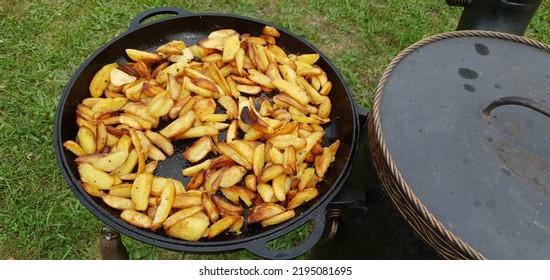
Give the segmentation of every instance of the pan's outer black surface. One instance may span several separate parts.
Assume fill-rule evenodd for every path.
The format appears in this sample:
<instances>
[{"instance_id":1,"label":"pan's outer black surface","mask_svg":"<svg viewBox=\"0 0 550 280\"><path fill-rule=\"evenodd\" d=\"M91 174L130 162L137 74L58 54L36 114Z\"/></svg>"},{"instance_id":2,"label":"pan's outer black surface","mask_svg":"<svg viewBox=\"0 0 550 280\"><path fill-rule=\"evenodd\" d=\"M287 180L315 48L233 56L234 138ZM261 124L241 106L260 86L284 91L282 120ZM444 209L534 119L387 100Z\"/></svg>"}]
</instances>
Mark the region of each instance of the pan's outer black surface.
<instances>
[{"instance_id":1,"label":"pan's outer black surface","mask_svg":"<svg viewBox=\"0 0 550 280\"><path fill-rule=\"evenodd\" d=\"M128 31L104 45L89 57L74 74L67 85L60 99L56 114L54 132L54 143L59 166L67 182L79 200L98 218L121 233L143 242L170 250L200 253L218 253L241 249L245 249L264 258L286 259L296 257L306 252L314 246L322 234L324 227L326 206L342 186L351 168L357 147L358 123L356 110L352 95L342 76L327 58L316 48L297 36L273 24L250 18L232 15L218 14L195 14L176 8L165 7L148 10L137 16L130 25ZM238 237L224 236L208 241L192 242L171 238L161 233L155 233L137 228L122 221L117 217L118 212L106 206L100 199L92 198L81 189L74 155L63 148L62 143L75 137L77 131L75 107L85 98L89 97L88 86L94 74L104 65L115 61L126 62L124 49L129 48L153 51L160 45L176 39L185 41L189 45L194 44L200 39L205 37L212 31L223 28L232 28L240 33L261 34L261 29L266 25L272 25L280 31L281 37L277 39L277 44L283 47L287 53L320 53L321 57L317 63L325 70L333 86L330 96L333 106L330 123L326 128L325 142L330 143L338 139L342 142L336 159L323 182L319 186L320 196L309 204L297 210L297 217L281 225L264 229L253 226L246 229L244 234ZM266 243L291 231L312 220L316 223L312 233L305 242L291 249L278 251L266 248ZM181 179L181 170L185 163L176 161L173 157L171 162L176 162L163 170L163 175ZM147 19L158 14L172 14L173 16L146 23L142 23Z\"/></svg>"}]
</instances>

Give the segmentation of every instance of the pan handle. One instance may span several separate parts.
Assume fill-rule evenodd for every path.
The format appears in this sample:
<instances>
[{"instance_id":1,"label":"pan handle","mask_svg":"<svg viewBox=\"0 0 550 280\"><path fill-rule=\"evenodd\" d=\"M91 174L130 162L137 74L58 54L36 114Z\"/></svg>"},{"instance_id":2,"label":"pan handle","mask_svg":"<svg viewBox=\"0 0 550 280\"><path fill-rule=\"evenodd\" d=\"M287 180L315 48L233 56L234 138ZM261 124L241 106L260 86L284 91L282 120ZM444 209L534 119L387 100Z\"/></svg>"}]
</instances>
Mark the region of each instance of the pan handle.
<instances>
[{"instance_id":1,"label":"pan handle","mask_svg":"<svg viewBox=\"0 0 550 280\"><path fill-rule=\"evenodd\" d=\"M128 28L128 31L133 31L138 29L146 19L150 18L157 15L168 15L185 16L189 16L194 14L189 11L180 8L174 7L159 7L155 8L149 9L141 13L134 18L131 22Z\"/></svg>"},{"instance_id":2,"label":"pan handle","mask_svg":"<svg viewBox=\"0 0 550 280\"><path fill-rule=\"evenodd\" d=\"M267 247L267 243L281 236L279 236L274 238L270 235L255 240L249 243L245 249L254 254L260 257L268 259L293 259L304 254L313 248L320 239L324 231L325 225L325 211L318 211L309 221L314 221L315 225L313 230L307 239L302 243L292 248L283 250L274 250Z\"/></svg>"}]
</instances>

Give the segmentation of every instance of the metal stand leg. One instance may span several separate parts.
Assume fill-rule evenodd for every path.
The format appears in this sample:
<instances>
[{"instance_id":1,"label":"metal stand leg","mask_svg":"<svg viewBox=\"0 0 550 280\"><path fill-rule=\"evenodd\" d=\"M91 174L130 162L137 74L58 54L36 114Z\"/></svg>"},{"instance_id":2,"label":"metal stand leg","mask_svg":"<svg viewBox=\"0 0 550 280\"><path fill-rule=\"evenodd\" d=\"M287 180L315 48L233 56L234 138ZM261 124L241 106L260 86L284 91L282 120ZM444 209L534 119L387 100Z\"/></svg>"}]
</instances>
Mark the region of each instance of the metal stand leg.
<instances>
[{"instance_id":1,"label":"metal stand leg","mask_svg":"<svg viewBox=\"0 0 550 280\"><path fill-rule=\"evenodd\" d=\"M107 260L128 260L129 256L127 251L124 245L121 240L119 233L107 227L102 227L101 230L100 247L100 251L102 259Z\"/></svg>"}]
</instances>

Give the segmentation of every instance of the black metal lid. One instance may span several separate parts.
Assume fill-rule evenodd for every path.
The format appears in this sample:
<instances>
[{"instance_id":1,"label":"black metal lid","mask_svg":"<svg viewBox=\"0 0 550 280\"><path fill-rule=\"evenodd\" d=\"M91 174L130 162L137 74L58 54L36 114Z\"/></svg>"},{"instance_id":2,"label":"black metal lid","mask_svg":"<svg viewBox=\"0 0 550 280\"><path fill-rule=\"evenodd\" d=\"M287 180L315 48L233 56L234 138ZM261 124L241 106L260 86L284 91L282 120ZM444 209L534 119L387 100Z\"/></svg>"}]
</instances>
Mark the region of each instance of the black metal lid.
<instances>
[{"instance_id":1,"label":"black metal lid","mask_svg":"<svg viewBox=\"0 0 550 280\"><path fill-rule=\"evenodd\" d=\"M550 118L544 115L550 104L550 52L548 46L517 36L492 32L454 32L411 48L399 61L384 80L377 111L384 144L399 173L417 198L446 229L487 258L494 259L550 259ZM492 108L485 109L497 99Z\"/></svg>"}]
</instances>

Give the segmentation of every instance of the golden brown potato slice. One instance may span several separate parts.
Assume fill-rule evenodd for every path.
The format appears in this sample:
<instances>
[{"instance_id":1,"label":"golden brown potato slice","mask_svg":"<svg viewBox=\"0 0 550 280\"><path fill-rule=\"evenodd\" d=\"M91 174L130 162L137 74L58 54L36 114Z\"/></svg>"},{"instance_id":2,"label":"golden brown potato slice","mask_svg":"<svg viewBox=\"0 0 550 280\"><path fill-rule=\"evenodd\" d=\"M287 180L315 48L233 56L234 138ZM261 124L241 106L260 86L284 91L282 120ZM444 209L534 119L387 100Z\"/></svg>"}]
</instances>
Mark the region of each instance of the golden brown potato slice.
<instances>
[{"instance_id":1,"label":"golden brown potato slice","mask_svg":"<svg viewBox=\"0 0 550 280\"><path fill-rule=\"evenodd\" d=\"M293 145L288 146L283 153L283 165L286 170L285 172L288 174L292 175L296 174L297 167L296 164L296 151Z\"/></svg>"},{"instance_id":2,"label":"golden brown potato slice","mask_svg":"<svg viewBox=\"0 0 550 280\"><path fill-rule=\"evenodd\" d=\"M171 227L178 222L197 213L202 211L203 209L202 205L196 205L178 211L169 216L164 222L163 225L164 229L167 229Z\"/></svg>"},{"instance_id":3,"label":"golden brown potato slice","mask_svg":"<svg viewBox=\"0 0 550 280\"><path fill-rule=\"evenodd\" d=\"M195 163L203 159L212 151L214 144L210 136L201 136L194 144L187 148L183 154L183 156L188 162Z\"/></svg>"},{"instance_id":4,"label":"golden brown potato slice","mask_svg":"<svg viewBox=\"0 0 550 280\"><path fill-rule=\"evenodd\" d=\"M286 198L287 188L286 190L287 181L290 181L290 178L285 174L281 174L273 179L272 182L272 186L275 198L279 201L281 201L281 202L286 200Z\"/></svg>"},{"instance_id":5,"label":"golden brown potato slice","mask_svg":"<svg viewBox=\"0 0 550 280\"><path fill-rule=\"evenodd\" d=\"M257 176L260 176L261 172L265 165L265 144L259 144L254 150L252 163L253 167L254 174Z\"/></svg>"},{"instance_id":6,"label":"golden brown potato slice","mask_svg":"<svg viewBox=\"0 0 550 280\"><path fill-rule=\"evenodd\" d=\"M223 57L222 61L227 63L228 62L233 61L236 56L238 51L240 48L239 34L236 31L225 38L223 49Z\"/></svg>"},{"instance_id":7,"label":"golden brown potato slice","mask_svg":"<svg viewBox=\"0 0 550 280\"><path fill-rule=\"evenodd\" d=\"M228 230L228 231L237 235L239 235L242 233L241 230L241 229L244 224L244 218L241 216L238 217L238 218Z\"/></svg>"},{"instance_id":8,"label":"golden brown potato slice","mask_svg":"<svg viewBox=\"0 0 550 280\"><path fill-rule=\"evenodd\" d=\"M289 210L284 212L263 220L260 222L263 227L279 224L286 221L291 219L291 218L295 217L295 211L293 210Z\"/></svg>"},{"instance_id":9,"label":"golden brown potato slice","mask_svg":"<svg viewBox=\"0 0 550 280\"><path fill-rule=\"evenodd\" d=\"M308 185L315 175L315 169L311 167L307 167L302 173L300 177L300 182L298 185L299 192L305 189Z\"/></svg>"},{"instance_id":10,"label":"golden brown potato slice","mask_svg":"<svg viewBox=\"0 0 550 280\"><path fill-rule=\"evenodd\" d=\"M214 202L212 197L207 192L203 192L201 196L201 200L203 208L204 208L209 219L211 223L214 223L219 220L220 214L220 212L217 206Z\"/></svg>"},{"instance_id":11,"label":"golden brown potato slice","mask_svg":"<svg viewBox=\"0 0 550 280\"><path fill-rule=\"evenodd\" d=\"M332 88L332 83L329 81L327 81L319 91L320 94L325 96L329 94Z\"/></svg>"},{"instance_id":12,"label":"golden brown potato slice","mask_svg":"<svg viewBox=\"0 0 550 280\"><path fill-rule=\"evenodd\" d=\"M257 191L260 196L264 202L273 202L277 201L274 192L272 185L265 183L259 183L257 186Z\"/></svg>"},{"instance_id":13,"label":"golden brown potato slice","mask_svg":"<svg viewBox=\"0 0 550 280\"><path fill-rule=\"evenodd\" d=\"M164 152L166 155L171 156L174 154L174 149L173 145L168 138L167 138L160 134L150 130L146 130L148 131L145 131L145 134L150 141Z\"/></svg>"},{"instance_id":14,"label":"golden brown potato slice","mask_svg":"<svg viewBox=\"0 0 550 280\"><path fill-rule=\"evenodd\" d=\"M109 190L109 194L115 196L129 198L131 197L132 184L128 183L121 183L119 184L113 185Z\"/></svg>"},{"instance_id":15,"label":"golden brown potato slice","mask_svg":"<svg viewBox=\"0 0 550 280\"><path fill-rule=\"evenodd\" d=\"M335 156L340 144L340 143L339 139L332 144L328 147L323 148L323 153L315 158L315 169L317 176L323 178L331 163L335 160Z\"/></svg>"},{"instance_id":16,"label":"golden brown potato slice","mask_svg":"<svg viewBox=\"0 0 550 280\"><path fill-rule=\"evenodd\" d=\"M201 196L202 192L198 191L188 191L188 192L176 195L172 206L174 208L188 208L194 206L200 205L202 204L201 200Z\"/></svg>"},{"instance_id":17,"label":"golden brown potato slice","mask_svg":"<svg viewBox=\"0 0 550 280\"><path fill-rule=\"evenodd\" d=\"M250 211L247 217L247 223L250 224L255 223L260 221L277 215L286 211L284 207L278 204L270 202L263 202L265 203L256 204Z\"/></svg>"},{"instance_id":18,"label":"golden brown potato slice","mask_svg":"<svg viewBox=\"0 0 550 280\"><path fill-rule=\"evenodd\" d=\"M166 233L171 236L190 241L195 241L199 240L207 229L210 224L208 217L202 212L198 212L193 215L183 219L179 221L167 229Z\"/></svg>"},{"instance_id":19,"label":"golden brown potato slice","mask_svg":"<svg viewBox=\"0 0 550 280\"><path fill-rule=\"evenodd\" d=\"M193 126L195 119L195 115L194 111L189 111L182 116L181 116L177 119L170 123L170 124L160 131L160 134L167 138L174 138L182 134L188 130Z\"/></svg>"},{"instance_id":20,"label":"golden brown potato slice","mask_svg":"<svg viewBox=\"0 0 550 280\"><path fill-rule=\"evenodd\" d=\"M126 198L114 196L110 195L106 193L102 193L101 198L107 205L115 209L122 210L131 210L133 209L132 205L132 201L130 198Z\"/></svg>"},{"instance_id":21,"label":"golden brown potato slice","mask_svg":"<svg viewBox=\"0 0 550 280\"><path fill-rule=\"evenodd\" d=\"M80 146L86 153L86 154L90 154L96 152L97 143L96 142L95 133L89 128L85 126L81 126L83 127L80 127L77 133L77 140Z\"/></svg>"},{"instance_id":22,"label":"golden brown potato slice","mask_svg":"<svg viewBox=\"0 0 550 280\"><path fill-rule=\"evenodd\" d=\"M225 188L233 186L240 182L243 178L247 171L244 167L237 165L232 165L220 174L221 178L219 185L220 188Z\"/></svg>"},{"instance_id":23,"label":"golden brown potato slice","mask_svg":"<svg viewBox=\"0 0 550 280\"><path fill-rule=\"evenodd\" d=\"M248 189L239 186L235 186L233 187L232 187L235 191L240 199L249 207L253 204L253 201L256 197L256 193Z\"/></svg>"},{"instance_id":24,"label":"golden brown potato slice","mask_svg":"<svg viewBox=\"0 0 550 280\"><path fill-rule=\"evenodd\" d=\"M230 144L223 142L217 142L216 146L220 153L226 156L240 165L244 167L249 170L251 170L252 166L250 162L233 148Z\"/></svg>"},{"instance_id":25,"label":"golden brown potato slice","mask_svg":"<svg viewBox=\"0 0 550 280\"><path fill-rule=\"evenodd\" d=\"M138 175L133 183L131 195L132 204L134 209L140 211L144 211L147 209L149 196L152 186L153 178L154 178L152 173L142 173Z\"/></svg>"},{"instance_id":26,"label":"golden brown potato slice","mask_svg":"<svg viewBox=\"0 0 550 280\"><path fill-rule=\"evenodd\" d=\"M190 180L186 188L188 191L197 189L203 185L205 181L206 171L205 169L201 169L201 170L193 175Z\"/></svg>"},{"instance_id":27,"label":"golden brown potato slice","mask_svg":"<svg viewBox=\"0 0 550 280\"><path fill-rule=\"evenodd\" d=\"M303 190L298 192L292 199L288 204L287 207L289 209L293 209L305 203L318 196L319 192L317 188L307 188Z\"/></svg>"},{"instance_id":28,"label":"golden brown potato slice","mask_svg":"<svg viewBox=\"0 0 550 280\"><path fill-rule=\"evenodd\" d=\"M283 165L281 164L274 164L264 167L259 177L259 182L264 183L265 183L284 173L285 169Z\"/></svg>"},{"instance_id":29,"label":"golden brown potato slice","mask_svg":"<svg viewBox=\"0 0 550 280\"><path fill-rule=\"evenodd\" d=\"M81 181L89 184L101 190L108 190L112 186L114 182L114 178L107 173L94 167L88 163L83 163L78 166L78 169Z\"/></svg>"},{"instance_id":30,"label":"golden brown potato slice","mask_svg":"<svg viewBox=\"0 0 550 280\"><path fill-rule=\"evenodd\" d=\"M180 76L184 73L184 69L188 66L187 62L183 61L179 61L177 62L172 64L168 66L159 72L156 77L156 81L159 83L164 83L168 81L168 75L171 75L176 78Z\"/></svg>"},{"instance_id":31,"label":"golden brown potato slice","mask_svg":"<svg viewBox=\"0 0 550 280\"><path fill-rule=\"evenodd\" d=\"M305 139L295 135L291 134L284 134L282 135L278 135L271 138L267 141L274 147L280 150L284 150L288 148L290 146L294 146L295 150L301 150L307 146L307 142Z\"/></svg>"},{"instance_id":32,"label":"golden brown potato slice","mask_svg":"<svg viewBox=\"0 0 550 280\"><path fill-rule=\"evenodd\" d=\"M111 70L110 75L110 83L115 86L122 86L128 84L130 84L137 80L137 78L128 74L121 70L117 68L115 68Z\"/></svg>"},{"instance_id":33,"label":"golden brown potato slice","mask_svg":"<svg viewBox=\"0 0 550 280\"><path fill-rule=\"evenodd\" d=\"M63 141L63 146L77 156L82 156L86 154L86 153L79 144L72 140L68 140L64 142Z\"/></svg>"},{"instance_id":34,"label":"golden brown potato slice","mask_svg":"<svg viewBox=\"0 0 550 280\"><path fill-rule=\"evenodd\" d=\"M175 197L175 188L172 180L166 180L165 188L161 195L161 199L160 203L157 208L154 218L150 226L151 230L155 230L161 227L164 222L167 218L170 213Z\"/></svg>"},{"instance_id":35,"label":"golden brown potato slice","mask_svg":"<svg viewBox=\"0 0 550 280\"><path fill-rule=\"evenodd\" d=\"M216 129L210 126L202 125L204 126L197 126L189 128L188 130L183 133L176 136L175 139L185 139L196 138L200 138L205 136L216 137L219 135L219 131Z\"/></svg>"},{"instance_id":36,"label":"golden brown potato slice","mask_svg":"<svg viewBox=\"0 0 550 280\"><path fill-rule=\"evenodd\" d=\"M276 28L269 26L265 26L262 30L262 34L268 35L273 37L278 38L280 37L280 33L279 32Z\"/></svg>"},{"instance_id":37,"label":"golden brown potato slice","mask_svg":"<svg viewBox=\"0 0 550 280\"><path fill-rule=\"evenodd\" d=\"M191 166L183 169L182 171L182 175L185 176L192 176L203 169L208 169L211 163L211 161L212 160L208 159L202 162L202 163Z\"/></svg>"},{"instance_id":38,"label":"golden brown potato slice","mask_svg":"<svg viewBox=\"0 0 550 280\"><path fill-rule=\"evenodd\" d=\"M154 118L159 118L164 116L168 114L174 104L174 102L171 98L169 94L169 92L165 91L165 92L158 94L155 96L153 98L149 103L147 111L148 115Z\"/></svg>"},{"instance_id":39,"label":"golden brown potato slice","mask_svg":"<svg viewBox=\"0 0 550 280\"><path fill-rule=\"evenodd\" d=\"M245 186L248 189L255 192L257 188L257 179L256 175L252 174L248 174L250 175L246 175L244 180Z\"/></svg>"},{"instance_id":40,"label":"golden brown potato slice","mask_svg":"<svg viewBox=\"0 0 550 280\"><path fill-rule=\"evenodd\" d=\"M317 53L312 53L308 54L305 54L299 55L296 57L297 61L300 61L305 63L311 65L315 64L320 57L321 56Z\"/></svg>"},{"instance_id":41,"label":"golden brown potato slice","mask_svg":"<svg viewBox=\"0 0 550 280\"><path fill-rule=\"evenodd\" d=\"M253 163L253 157L254 151L257 146L256 142L241 140L237 139L237 140L231 142L230 145L241 155L249 162Z\"/></svg>"},{"instance_id":42,"label":"golden brown potato slice","mask_svg":"<svg viewBox=\"0 0 550 280\"><path fill-rule=\"evenodd\" d=\"M82 187L86 193L87 193L92 196L97 197L102 197L100 196L104 193L100 189L93 185L87 184L89 183L82 182ZM238 200L238 195L237 198ZM111 188L112 190L112 187Z\"/></svg>"},{"instance_id":43,"label":"golden brown potato slice","mask_svg":"<svg viewBox=\"0 0 550 280\"><path fill-rule=\"evenodd\" d=\"M208 236L209 240L210 239L218 235L228 229L236 222L239 220L239 216L225 216L210 226L210 230Z\"/></svg>"},{"instance_id":44,"label":"golden brown potato slice","mask_svg":"<svg viewBox=\"0 0 550 280\"><path fill-rule=\"evenodd\" d=\"M112 63L104 66L95 74L89 86L89 90L92 97L99 97L103 95L103 93L108 86L110 82L110 75L111 71L117 67L117 63Z\"/></svg>"},{"instance_id":45,"label":"golden brown potato slice","mask_svg":"<svg viewBox=\"0 0 550 280\"><path fill-rule=\"evenodd\" d=\"M143 228L150 228L152 224L152 220L150 217L143 213L133 210L125 210L121 212L120 217L123 220L135 226Z\"/></svg>"},{"instance_id":46,"label":"golden brown potato slice","mask_svg":"<svg viewBox=\"0 0 550 280\"><path fill-rule=\"evenodd\" d=\"M128 152L123 150L123 151L114 152L114 153L103 154L103 156L94 161L92 164L95 168L108 172L109 172L113 171L124 163L127 159L129 154Z\"/></svg>"},{"instance_id":47,"label":"golden brown potato slice","mask_svg":"<svg viewBox=\"0 0 550 280\"><path fill-rule=\"evenodd\" d=\"M221 188L220 190L225 197L226 198L230 201L235 204L238 204L240 200L239 196L236 190L235 191L235 187L229 187L227 188Z\"/></svg>"},{"instance_id":48,"label":"golden brown potato slice","mask_svg":"<svg viewBox=\"0 0 550 280\"><path fill-rule=\"evenodd\" d=\"M248 79L249 79L254 82L267 88L274 89L275 87L272 82L272 79L266 75L259 71L254 69L251 69L247 72L249 72Z\"/></svg>"},{"instance_id":49,"label":"golden brown potato slice","mask_svg":"<svg viewBox=\"0 0 550 280\"><path fill-rule=\"evenodd\" d=\"M131 173L132 171L135 167L138 162L138 155L136 151L137 150L132 150L128 155L128 156L125 162L117 168L110 173L113 175L122 176Z\"/></svg>"},{"instance_id":50,"label":"golden brown potato slice","mask_svg":"<svg viewBox=\"0 0 550 280\"><path fill-rule=\"evenodd\" d=\"M162 60L163 59L161 55L156 54L140 50L134 49L126 49L125 51L129 58L133 60L134 61L138 62L140 61L146 64L151 64L156 63Z\"/></svg>"},{"instance_id":51,"label":"golden brown potato slice","mask_svg":"<svg viewBox=\"0 0 550 280\"><path fill-rule=\"evenodd\" d=\"M226 201L221 198L217 196L212 196L212 199L218 208L221 214L224 216L230 215L235 216L239 216L243 215L244 211L243 207L238 206Z\"/></svg>"}]
</instances>

